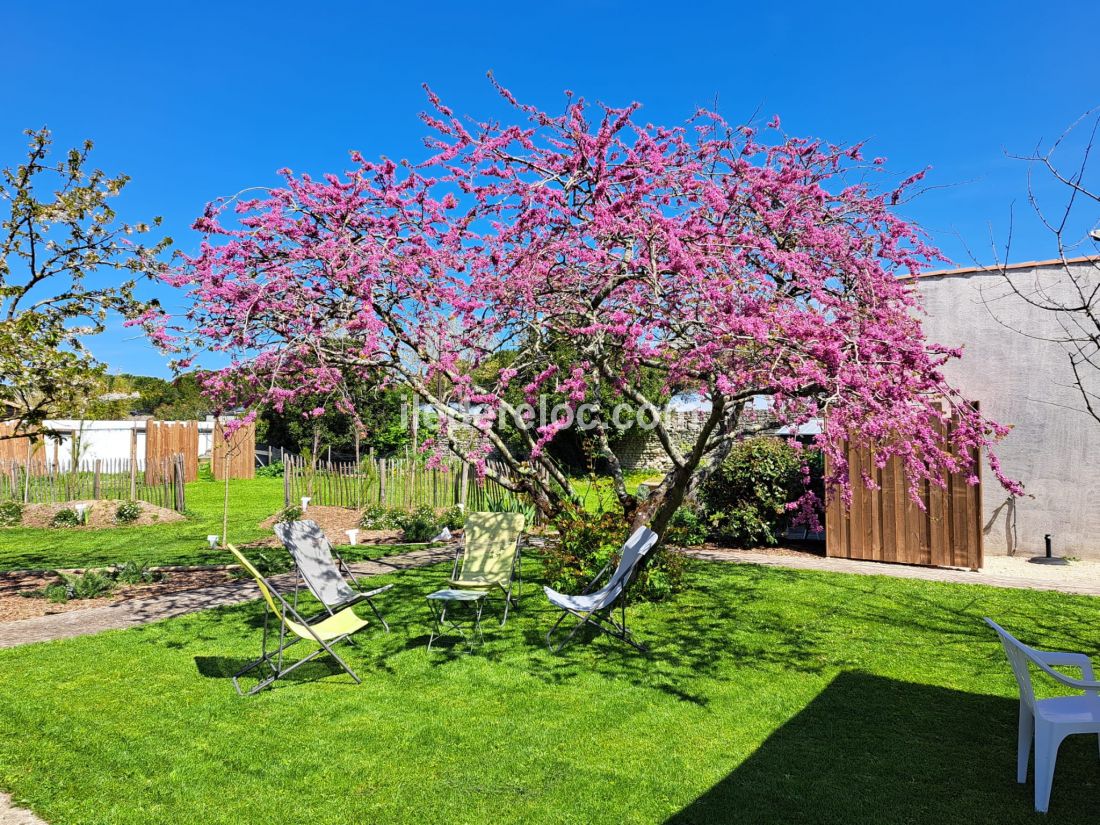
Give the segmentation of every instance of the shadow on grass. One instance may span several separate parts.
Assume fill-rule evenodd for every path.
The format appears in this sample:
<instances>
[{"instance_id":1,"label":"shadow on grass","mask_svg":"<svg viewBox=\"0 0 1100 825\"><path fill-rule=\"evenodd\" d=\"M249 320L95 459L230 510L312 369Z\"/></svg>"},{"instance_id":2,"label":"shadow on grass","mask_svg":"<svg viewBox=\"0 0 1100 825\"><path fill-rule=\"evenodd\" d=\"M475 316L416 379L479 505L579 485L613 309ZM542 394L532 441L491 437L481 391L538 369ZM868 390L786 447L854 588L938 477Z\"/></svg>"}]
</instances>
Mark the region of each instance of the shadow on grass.
<instances>
[{"instance_id":1,"label":"shadow on grass","mask_svg":"<svg viewBox=\"0 0 1100 825\"><path fill-rule=\"evenodd\" d=\"M335 676L344 676L343 682L352 687L354 682L344 669L336 662L329 657L321 655L286 675L279 678L269 689L315 682ZM207 678L228 680L254 660L244 658L224 657L196 656L194 661L199 674ZM270 672L265 669L256 668L241 677L242 688L246 690L259 680L260 676L266 677ZM284 669L294 664L297 658L291 657L283 662ZM302 655L309 651L303 647Z\"/></svg>"},{"instance_id":2,"label":"shadow on grass","mask_svg":"<svg viewBox=\"0 0 1100 825\"><path fill-rule=\"evenodd\" d=\"M667 821L667 825L746 823L761 825L813 823L940 825L944 823L1095 822L1100 797L1095 737L1071 737L1062 745L1052 797L1050 820L1033 812L1033 785L1015 783L1016 702L1009 699L899 681L849 670L836 677L813 701L770 736L753 755L712 788Z\"/></svg>"}]
</instances>

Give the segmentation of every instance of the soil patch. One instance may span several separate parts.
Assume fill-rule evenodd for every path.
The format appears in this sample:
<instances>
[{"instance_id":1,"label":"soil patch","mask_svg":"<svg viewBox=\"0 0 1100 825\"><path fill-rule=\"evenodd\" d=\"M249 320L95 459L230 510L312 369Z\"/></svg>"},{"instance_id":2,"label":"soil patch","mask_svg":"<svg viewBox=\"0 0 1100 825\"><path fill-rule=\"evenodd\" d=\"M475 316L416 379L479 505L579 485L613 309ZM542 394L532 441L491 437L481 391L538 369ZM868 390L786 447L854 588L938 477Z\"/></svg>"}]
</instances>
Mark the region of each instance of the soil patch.
<instances>
[{"instance_id":1,"label":"soil patch","mask_svg":"<svg viewBox=\"0 0 1100 825\"><path fill-rule=\"evenodd\" d=\"M136 502L141 510L139 517L134 521L123 524L116 523L115 514L121 502L116 500L80 500L60 503L27 504L24 508L20 527L43 528L51 527L54 516L63 509L74 509L77 504L86 505L86 522L83 526L54 528L69 530L98 529L133 526L144 526L182 521L186 518L181 513L142 501Z\"/></svg>"},{"instance_id":2,"label":"soil patch","mask_svg":"<svg viewBox=\"0 0 1100 825\"><path fill-rule=\"evenodd\" d=\"M23 596L19 594L40 590L58 579L57 575L34 572L12 572L0 573L0 622L9 622L46 615L103 606L118 602L156 597L222 583L232 579L230 572L224 569L193 569L162 572L162 581L132 585L120 584L110 596L93 599L74 599L64 603L51 603L45 598Z\"/></svg>"},{"instance_id":3,"label":"soil patch","mask_svg":"<svg viewBox=\"0 0 1100 825\"><path fill-rule=\"evenodd\" d=\"M345 531L358 528L357 544L365 545L394 544L403 543L402 531L396 529L384 530L365 530L358 527L362 512L354 509L331 506L311 505L302 518L316 522L333 546L348 546L349 540ZM249 545L255 547L282 546L273 534ZM280 519L276 514L262 522L260 526L270 531Z\"/></svg>"}]
</instances>

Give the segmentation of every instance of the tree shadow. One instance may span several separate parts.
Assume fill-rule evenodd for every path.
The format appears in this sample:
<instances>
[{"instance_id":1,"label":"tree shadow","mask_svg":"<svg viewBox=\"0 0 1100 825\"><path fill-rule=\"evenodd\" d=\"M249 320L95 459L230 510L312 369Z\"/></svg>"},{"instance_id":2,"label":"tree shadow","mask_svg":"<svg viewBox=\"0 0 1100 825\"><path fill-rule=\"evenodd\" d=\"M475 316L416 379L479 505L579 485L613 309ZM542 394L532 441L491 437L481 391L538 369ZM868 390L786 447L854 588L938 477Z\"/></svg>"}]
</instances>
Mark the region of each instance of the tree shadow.
<instances>
[{"instance_id":1,"label":"tree shadow","mask_svg":"<svg viewBox=\"0 0 1100 825\"><path fill-rule=\"evenodd\" d=\"M1015 783L1016 700L900 681L856 671L846 671L837 676L811 703L774 732L747 760L685 808L667 820L667 825L746 823L757 825L787 825L791 823L939 825L958 822L976 825L1027 822L1095 822L1100 793L1095 737L1071 737L1062 745L1053 790L1050 820L1033 811L1033 785Z\"/></svg>"}]
</instances>

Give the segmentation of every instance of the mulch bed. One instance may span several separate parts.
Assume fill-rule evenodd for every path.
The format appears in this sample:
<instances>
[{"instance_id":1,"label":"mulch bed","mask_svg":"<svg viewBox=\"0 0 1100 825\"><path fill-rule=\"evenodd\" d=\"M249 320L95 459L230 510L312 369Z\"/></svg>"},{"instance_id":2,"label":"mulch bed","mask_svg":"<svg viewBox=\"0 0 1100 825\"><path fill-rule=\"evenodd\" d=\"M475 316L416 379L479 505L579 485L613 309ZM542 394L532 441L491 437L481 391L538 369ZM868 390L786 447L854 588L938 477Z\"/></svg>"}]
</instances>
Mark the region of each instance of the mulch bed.
<instances>
[{"instance_id":1,"label":"mulch bed","mask_svg":"<svg viewBox=\"0 0 1100 825\"><path fill-rule=\"evenodd\" d=\"M186 517L180 513L142 501L136 502L141 507L141 515L135 520L122 525L115 521L115 514L121 502L112 500L81 500L60 503L28 504L24 507L21 523L17 527L47 528L52 526L52 520L56 513L64 509L74 509L77 504L87 505L85 526L57 528L69 530L98 529L131 526L144 526L182 521Z\"/></svg>"},{"instance_id":2,"label":"mulch bed","mask_svg":"<svg viewBox=\"0 0 1100 825\"><path fill-rule=\"evenodd\" d=\"M302 518L316 522L334 547L348 545L348 537L345 531L351 529L358 529L357 543L362 545L397 544L403 543L402 531L396 529L384 530L365 530L358 527L361 512L353 509L331 506L311 505ZM281 546L279 540L273 534L248 545L255 547ZM260 526L268 531L281 519L277 514L262 522Z\"/></svg>"},{"instance_id":3,"label":"mulch bed","mask_svg":"<svg viewBox=\"0 0 1100 825\"><path fill-rule=\"evenodd\" d=\"M747 548L730 547L708 542L698 547L682 548L688 551L713 551L725 553L750 552L758 554L793 557L806 557L811 556L821 558L825 556L825 547L824 542L803 541L790 541L783 545L773 547L763 546Z\"/></svg>"},{"instance_id":4,"label":"mulch bed","mask_svg":"<svg viewBox=\"0 0 1100 825\"><path fill-rule=\"evenodd\" d=\"M65 603L52 603L42 597L27 597L19 594L41 589L57 579L55 575L48 573L24 571L0 573L0 622L16 621L40 616L104 606L118 602L166 595L223 583L232 579L230 571L226 569L195 568L165 572L163 580L147 584L129 585L120 584L112 594L104 598L71 600Z\"/></svg>"}]
</instances>

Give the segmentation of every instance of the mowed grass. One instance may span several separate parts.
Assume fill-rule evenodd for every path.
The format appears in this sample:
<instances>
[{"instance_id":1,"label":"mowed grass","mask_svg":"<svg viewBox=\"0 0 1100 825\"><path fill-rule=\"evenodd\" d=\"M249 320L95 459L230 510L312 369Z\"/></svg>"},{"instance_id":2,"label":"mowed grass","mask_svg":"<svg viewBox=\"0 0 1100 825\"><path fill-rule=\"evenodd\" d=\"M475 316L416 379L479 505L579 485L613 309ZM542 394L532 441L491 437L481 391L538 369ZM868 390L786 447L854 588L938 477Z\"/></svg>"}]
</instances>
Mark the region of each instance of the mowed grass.
<instances>
[{"instance_id":1,"label":"mowed grass","mask_svg":"<svg viewBox=\"0 0 1100 825\"><path fill-rule=\"evenodd\" d=\"M209 548L206 536L221 535L224 489L223 482L201 480L186 485L187 520L175 523L105 529L63 528L0 528L0 572L27 569L77 568L121 564L130 560L149 565L196 565L228 563L232 560L225 551ZM244 544L270 535L259 523L284 508L283 480L277 477L230 481L228 539L231 543ZM592 512L617 509L618 505L608 479L579 478L572 481L587 510ZM348 560L374 558L415 549L421 546L401 545L351 548L340 550ZM628 489L634 491L640 482L655 475L647 471L636 471L627 476Z\"/></svg>"},{"instance_id":2,"label":"mowed grass","mask_svg":"<svg viewBox=\"0 0 1100 825\"><path fill-rule=\"evenodd\" d=\"M487 622L485 646L427 651L428 613L423 596L445 580L446 566L399 572L381 603L394 632L365 631L358 646L340 648L365 681L359 686L326 663L309 664L276 689L242 700L227 677L258 651L262 615L260 603L191 615L145 627L0 652L0 786L50 823L483 823L960 823L1095 822L1100 799L1096 737L1071 738L1061 750L1049 818L1032 813L1031 787L1015 784L1016 690L996 638L979 620L988 613L1033 644L1092 652L1100 640L1094 599L1057 594L697 562L689 569L688 590L670 603L632 607L632 622L653 650L645 656L601 638L550 655L541 640L553 617L542 595L527 585L522 607L502 629ZM525 580L539 577L538 559L526 559Z\"/></svg>"},{"instance_id":3,"label":"mowed grass","mask_svg":"<svg viewBox=\"0 0 1100 825\"><path fill-rule=\"evenodd\" d=\"M185 521L136 527L117 527L109 529L58 528L0 528L0 570L81 567L122 563L131 560L151 565L200 564L226 563L231 560L224 551L209 549L206 536L221 533L224 490L223 482L199 481L186 485L188 517ZM228 540L234 543L246 543L267 535L258 523L283 508L283 482L278 477L231 481Z\"/></svg>"}]
</instances>

